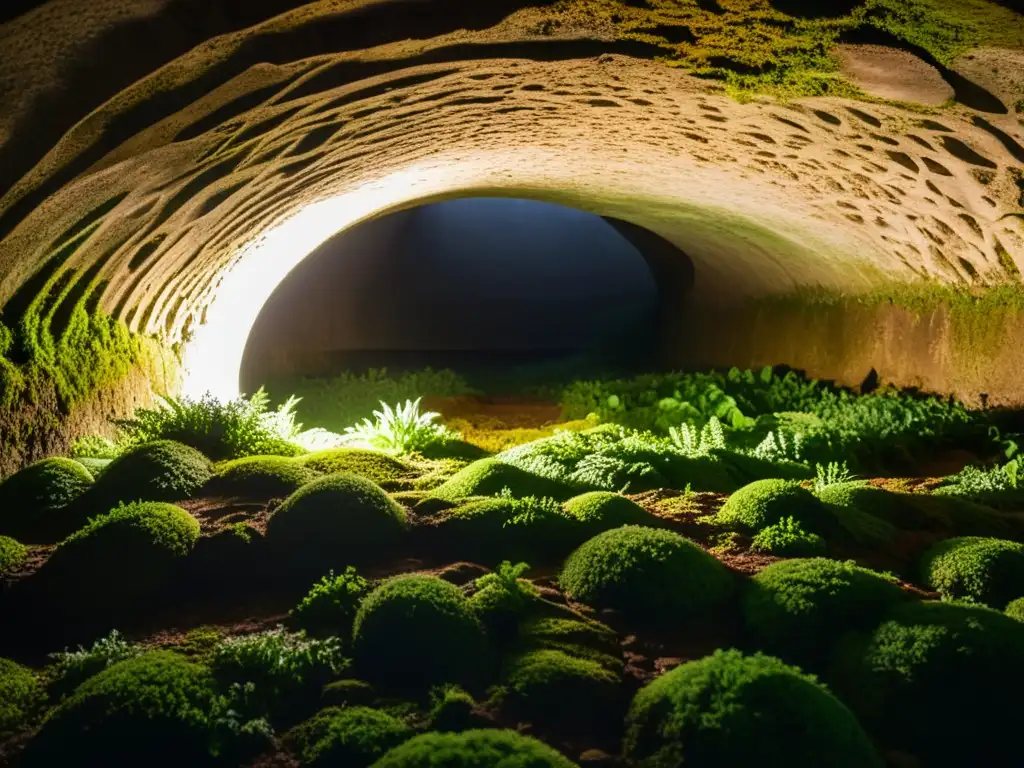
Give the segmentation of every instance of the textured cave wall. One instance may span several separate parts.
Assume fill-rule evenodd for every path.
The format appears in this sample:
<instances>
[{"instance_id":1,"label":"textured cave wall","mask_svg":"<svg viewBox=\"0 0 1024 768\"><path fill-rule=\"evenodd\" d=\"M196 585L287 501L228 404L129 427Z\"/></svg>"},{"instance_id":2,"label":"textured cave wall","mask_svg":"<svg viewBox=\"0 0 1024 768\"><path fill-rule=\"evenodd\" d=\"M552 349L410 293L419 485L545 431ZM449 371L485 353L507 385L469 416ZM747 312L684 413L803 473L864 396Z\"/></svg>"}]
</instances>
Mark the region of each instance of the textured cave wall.
<instances>
[{"instance_id":1,"label":"textured cave wall","mask_svg":"<svg viewBox=\"0 0 1024 768\"><path fill-rule=\"evenodd\" d=\"M312 203L333 199L349 223L428 201L473 194L503 194L561 203L640 227L669 242L693 260L693 316L710 319L700 340L679 335L665 353L679 362L749 365L773 359L828 377L855 379L867 365L886 377L931 388L1024 399L1015 356L942 353L943 291L886 345L875 339L895 321L840 314L843 333L825 333L812 309L788 309L785 322L765 313L778 297L799 297L801 289L871 297L890 286L925 281L975 292L1019 282L1024 256L1024 128L1016 111L1024 96L1024 53L1014 48L977 48L946 65L906 70L942 80L915 104L841 96L735 100L720 82L653 60L666 51L643 34L626 40L609 26L608 0L579 0L571 23L550 22L551 2L443 0L217 0L52 0L0 25L0 320L0 388L1 425L46 400L37 392L73 348L103 359L105 340L91 337L81 315L108 317L167 349L188 343L209 314L245 247ZM110 381L95 379L56 397L59 423L73 424L73 410ZM714 13L765 0L722 0ZM1009 319L1001 341L1016 338L1020 325ZM49 447L62 440L24 438ZM644 4L621 3L624 15Z\"/></svg>"}]
</instances>

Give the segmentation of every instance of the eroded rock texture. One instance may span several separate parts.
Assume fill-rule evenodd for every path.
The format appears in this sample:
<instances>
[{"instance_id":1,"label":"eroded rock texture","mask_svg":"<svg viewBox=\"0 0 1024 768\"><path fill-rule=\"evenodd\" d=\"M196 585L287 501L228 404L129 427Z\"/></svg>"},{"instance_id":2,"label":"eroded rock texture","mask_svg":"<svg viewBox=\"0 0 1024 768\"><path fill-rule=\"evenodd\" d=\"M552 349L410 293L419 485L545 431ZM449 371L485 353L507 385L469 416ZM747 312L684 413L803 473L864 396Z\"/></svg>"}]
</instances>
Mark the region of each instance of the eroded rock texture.
<instances>
[{"instance_id":1,"label":"eroded rock texture","mask_svg":"<svg viewBox=\"0 0 1024 768\"><path fill-rule=\"evenodd\" d=\"M721 82L654 60L666 50L643 36L616 33L615 21L646 3L598 0L551 20L563 3L498 0L327 0L307 4L284 0L51 0L0 25L0 303L9 328L41 301L47 309L30 331L60 338L69 313L60 307L84 301L171 345L197 332L244 247L311 203L335 198L339 225L422 201L473 193L507 194L567 204L638 225L670 241L693 259L696 306L716 308L808 288L855 292L921 278L977 288L1019 281L1024 258L1024 126L1017 111L1024 95L1024 53L1014 48L977 47L949 67L920 60L906 50L894 55L922 80L919 105L864 98L733 99ZM665 13L731 13L742 5L779 22L766 0L723 0L717 4L654 0L662 25L650 33L688 45L681 28L664 27ZM871 61L870 46L844 49L845 81L879 93L890 59ZM788 361L830 375L808 355ZM904 82L892 92L912 102L915 90ZM974 387L939 376L938 387Z\"/></svg>"}]
</instances>

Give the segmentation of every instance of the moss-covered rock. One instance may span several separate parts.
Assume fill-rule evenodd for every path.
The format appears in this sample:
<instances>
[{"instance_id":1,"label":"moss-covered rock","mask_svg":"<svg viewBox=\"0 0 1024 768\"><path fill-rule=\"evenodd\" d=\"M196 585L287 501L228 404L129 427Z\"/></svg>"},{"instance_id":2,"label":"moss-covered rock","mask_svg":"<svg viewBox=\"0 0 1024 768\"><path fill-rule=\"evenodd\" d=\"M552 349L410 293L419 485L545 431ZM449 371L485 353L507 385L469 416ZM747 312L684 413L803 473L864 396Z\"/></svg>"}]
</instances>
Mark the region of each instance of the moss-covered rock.
<instances>
[{"instance_id":1,"label":"moss-covered rock","mask_svg":"<svg viewBox=\"0 0 1024 768\"><path fill-rule=\"evenodd\" d=\"M1020 597L1010 602L1006 607L1004 612L1007 616L1020 621L1024 621L1024 597Z\"/></svg>"},{"instance_id":2,"label":"moss-covered rock","mask_svg":"<svg viewBox=\"0 0 1024 768\"><path fill-rule=\"evenodd\" d=\"M575 494L567 484L536 475L514 466L503 463L495 459L483 459L466 466L432 492L434 498L451 501L455 501L474 496L498 496L505 488L509 488L513 496L520 498L529 496L553 498L563 502Z\"/></svg>"},{"instance_id":3,"label":"moss-covered rock","mask_svg":"<svg viewBox=\"0 0 1024 768\"><path fill-rule=\"evenodd\" d=\"M4 480L0 485L0 534L35 543L45 543L54 529L55 524L54 515L82 496L94 483L93 475L83 466L73 460L62 458L49 458L31 465Z\"/></svg>"},{"instance_id":4,"label":"moss-covered rock","mask_svg":"<svg viewBox=\"0 0 1024 768\"><path fill-rule=\"evenodd\" d=\"M742 607L745 627L751 645L809 669L821 668L830 650L843 634L852 629L870 629L897 603L908 597L900 587L874 572L854 564L822 558L788 560L772 564L753 577L743 592Z\"/></svg>"},{"instance_id":5,"label":"moss-covered rock","mask_svg":"<svg viewBox=\"0 0 1024 768\"><path fill-rule=\"evenodd\" d=\"M28 556L28 552L27 548L14 539L6 536L0 536L0 575L10 572L21 566Z\"/></svg>"},{"instance_id":6,"label":"moss-covered rock","mask_svg":"<svg viewBox=\"0 0 1024 768\"><path fill-rule=\"evenodd\" d=\"M254 456L226 462L217 466L215 475L206 488L207 493L219 495L264 498L281 498L289 496L303 486L321 477L321 473L292 458L276 456Z\"/></svg>"},{"instance_id":7,"label":"moss-covered rock","mask_svg":"<svg viewBox=\"0 0 1024 768\"><path fill-rule=\"evenodd\" d=\"M377 557L384 551L396 545L406 528L405 510L395 502L378 486L365 478L349 473L339 473L322 478L306 485L287 499L270 517L267 528L267 540L283 557L288 559L304 572L321 574L332 568L341 568Z\"/></svg>"},{"instance_id":8,"label":"moss-covered rock","mask_svg":"<svg viewBox=\"0 0 1024 768\"><path fill-rule=\"evenodd\" d=\"M323 474L333 474L341 472L347 472L361 476L388 490L393 490L401 485L400 480L412 473L412 467L404 461L379 451L353 448L339 448L315 452L304 456L299 460L303 466Z\"/></svg>"},{"instance_id":9,"label":"moss-covered rock","mask_svg":"<svg viewBox=\"0 0 1024 768\"><path fill-rule=\"evenodd\" d=\"M507 691L502 705L505 712L520 722L529 722L541 730L572 734L610 727L621 718L620 677L595 661L571 655L561 650L544 649L526 652L515 657L508 663L504 673L503 685Z\"/></svg>"},{"instance_id":10,"label":"moss-covered rock","mask_svg":"<svg viewBox=\"0 0 1024 768\"><path fill-rule=\"evenodd\" d=\"M478 499L438 512L437 531L456 556L490 564L506 559L515 560L543 560L563 556L587 536L586 531L580 523L564 511L559 503L551 499L531 499L519 500L498 497Z\"/></svg>"},{"instance_id":11,"label":"moss-covered rock","mask_svg":"<svg viewBox=\"0 0 1024 768\"><path fill-rule=\"evenodd\" d=\"M519 647L523 650L558 650L576 658L585 659L596 663L617 676L621 675L624 667L618 638L615 632L602 623L576 615L560 616L533 616L524 622L520 631Z\"/></svg>"},{"instance_id":12,"label":"moss-covered rock","mask_svg":"<svg viewBox=\"0 0 1024 768\"><path fill-rule=\"evenodd\" d=\"M367 768L388 751L412 737L414 733L413 729L401 720L384 712L363 706L344 708L330 708L322 711L311 719L296 728L292 737L298 748L301 765L316 768L331 768L335 766L345 766L349 768Z\"/></svg>"},{"instance_id":13,"label":"moss-covered rock","mask_svg":"<svg viewBox=\"0 0 1024 768\"><path fill-rule=\"evenodd\" d=\"M681 625L695 616L728 600L734 590L734 579L725 566L692 542L672 532L637 526L626 526L597 535L585 543L568 557L560 577L560 585L571 598L598 608L610 608L646 621Z\"/></svg>"},{"instance_id":14,"label":"moss-covered rock","mask_svg":"<svg viewBox=\"0 0 1024 768\"><path fill-rule=\"evenodd\" d=\"M825 554L827 547L826 542L822 537L804 530L794 518L788 517L759 531L753 538L751 545L752 551L770 554L780 557L813 557Z\"/></svg>"},{"instance_id":15,"label":"moss-covered rock","mask_svg":"<svg viewBox=\"0 0 1024 768\"><path fill-rule=\"evenodd\" d=\"M17 732L26 727L39 710L45 698L44 688L32 670L6 659L0 658L0 739Z\"/></svg>"},{"instance_id":16,"label":"moss-covered rock","mask_svg":"<svg viewBox=\"0 0 1024 768\"><path fill-rule=\"evenodd\" d=\"M755 532L777 523L784 518L793 518L807 530L827 536L830 530L828 509L813 494L792 481L771 479L756 481L741 488L730 496L717 515L717 522L725 526Z\"/></svg>"},{"instance_id":17,"label":"moss-covered rock","mask_svg":"<svg viewBox=\"0 0 1024 768\"><path fill-rule=\"evenodd\" d=\"M833 515L844 537L864 546L884 546L892 542L897 533L897 527L886 518L890 516L898 517L910 515L902 510L906 503L896 494L858 482L832 484L817 492L818 497Z\"/></svg>"},{"instance_id":18,"label":"moss-covered rock","mask_svg":"<svg viewBox=\"0 0 1024 768\"><path fill-rule=\"evenodd\" d=\"M884 764L851 711L813 678L773 657L761 655L746 656L735 650L719 650L709 657L684 664L657 679L638 692L628 712L624 754L642 768L671 768L688 764L710 768L763 765L815 768L880 768Z\"/></svg>"},{"instance_id":19,"label":"moss-covered rock","mask_svg":"<svg viewBox=\"0 0 1024 768\"><path fill-rule=\"evenodd\" d=\"M26 750L26 765L36 768L62 765L95 766L147 765L158 766L209 765L209 718L215 698L211 676L206 668L189 662L176 654L160 651L118 663L89 679L50 713Z\"/></svg>"},{"instance_id":20,"label":"moss-covered rock","mask_svg":"<svg viewBox=\"0 0 1024 768\"><path fill-rule=\"evenodd\" d=\"M566 501L564 507L567 514L582 524L589 535L595 535L604 531L626 525L644 525L657 526L658 520L639 505L620 494L602 491L583 493Z\"/></svg>"},{"instance_id":21,"label":"moss-covered rock","mask_svg":"<svg viewBox=\"0 0 1024 768\"><path fill-rule=\"evenodd\" d=\"M1024 687L1024 624L985 607L935 602L912 602L897 606L887 619L866 635L852 635L839 650L832 678L833 688L857 712L865 726L887 747L915 754L925 765L1000 765L1019 750L1019 711L1009 705Z\"/></svg>"},{"instance_id":22,"label":"moss-covered rock","mask_svg":"<svg viewBox=\"0 0 1024 768\"><path fill-rule=\"evenodd\" d=\"M552 748L533 738L505 730L472 730L459 733L428 733L417 736L392 750L374 764L374 768L482 768L486 766L505 768L574 768L574 764Z\"/></svg>"},{"instance_id":23,"label":"moss-covered rock","mask_svg":"<svg viewBox=\"0 0 1024 768\"><path fill-rule=\"evenodd\" d=\"M83 499L92 512L108 510L119 503L139 501L176 501L191 498L203 488L213 476L213 467L210 461L195 449L180 443L163 440L144 444L131 449L112 462Z\"/></svg>"},{"instance_id":24,"label":"moss-covered rock","mask_svg":"<svg viewBox=\"0 0 1024 768\"><path fill-rule=\"evenodd\" d=\"M984 537L962 537L939 542L931 547L924 555L921 562L923 582L946 598L963 599L988 605L1001 610L1024 590L1024 545L1016 542Z\"/></svg>"},{"instance_id":25,"label":"moss-covered rock","mask_svg":"<svg viewBox=\"0 0 1024 768\"><path fill-rule=\"evenodd\" d=\"M392 578L376 588L362 602L355 618L353 632L353 650L356 663L366 680L398 689L415 690L441 683L474 683L479 681L487 662L487 646L483 627L462 591L457 587L436 577L412 575Z\"/></svg>"},{"instance_id":26,"label":"moss-covered rock","mask_svg":"<svg viewBox=\"0 0 1024 768\"><path fill-rule=\"evenodd\" d=\"M138 502L124 505L98 517L59 544L38 574L57 597L71 605L101 605L140 598L154 594L167 585L177 564L190 553L199 536L200 524L182 508L160 502Z\"/></svg>"}]
</instances>

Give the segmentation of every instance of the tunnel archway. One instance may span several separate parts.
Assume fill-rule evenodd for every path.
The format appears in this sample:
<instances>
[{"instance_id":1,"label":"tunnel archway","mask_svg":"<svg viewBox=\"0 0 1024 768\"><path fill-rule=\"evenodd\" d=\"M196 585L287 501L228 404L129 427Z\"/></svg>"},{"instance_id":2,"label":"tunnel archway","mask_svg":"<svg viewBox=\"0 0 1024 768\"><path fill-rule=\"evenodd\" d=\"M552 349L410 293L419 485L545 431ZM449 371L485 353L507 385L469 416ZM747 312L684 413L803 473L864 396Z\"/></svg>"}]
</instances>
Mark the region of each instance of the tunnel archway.
<instances>
[{"instance_id":1,"label":"tunnel archway","mask_svg":"<svg viewBox=\"0 0 1024 768\"><path fill-rule=\"evenodd\" d=\"M722 54L700 72L682 50L711 23L743 30L745 11L731 4L670 14L625 1L613 15L595 12L586 2L504 2L484 10L466 0L226 3L223 15L181 18L182 0L133 5L103 0L81 15L79 0L53 0L0 26L0 42L14 41L0 65L0 92L9 108L0 116L0 341L3 427L16 445L5 460L9 466L59 449L73 434L126 411L158 389L177 389L171 350L225 393L237 384L238 359L258 309L298 261L339 230L406 207L469 195L504 195L564 204L649 232L687 254L694 264L693 301L668 320L668 360L707 365L786 363L823 377L857 384L872 367L886 380L968 395L986 392L1007 400L1024 398L1018 372L1024 343L1015 297L1024 258L1024 220L1020 215L1024 131L1016 111L979 113L966 103L924 108L864 97L839 70L814 73L825 87L778 100L773 92L737 94L733 87L753 66ZM1024 102L1024 86L1004 74L1024 66L1024 36L1013 38L1021 18L985 3L997 40L941 51L943 66L972 80L1006 106ZM162 44L125 58L110 43L143 30L161 30ZM431 6L447 13L395 16L396 7ZM786 37L792 21L777 9L779 30ZM42 431L33 424L50 411L57 414ZM62 32L58 54L50 28Z\"/></svg>"},{"instance_id":2,"label":"tunnel archway","mask_svg":"<svg viewBox=\"0 0 1024 768\"><path fill-rule=\"evenodd\" d=\"M252 392L269 381L377 367L393 370L419 367L514 370L649 370L657 366L665 317L677 312L692 284L693 266L685 254L651 233L573 209L524 199L488 197L457 199L400 211L355 226L323 243L285 278L260 312L247 341L240 379L242 392Z\"/></svg>"}]
</instances>

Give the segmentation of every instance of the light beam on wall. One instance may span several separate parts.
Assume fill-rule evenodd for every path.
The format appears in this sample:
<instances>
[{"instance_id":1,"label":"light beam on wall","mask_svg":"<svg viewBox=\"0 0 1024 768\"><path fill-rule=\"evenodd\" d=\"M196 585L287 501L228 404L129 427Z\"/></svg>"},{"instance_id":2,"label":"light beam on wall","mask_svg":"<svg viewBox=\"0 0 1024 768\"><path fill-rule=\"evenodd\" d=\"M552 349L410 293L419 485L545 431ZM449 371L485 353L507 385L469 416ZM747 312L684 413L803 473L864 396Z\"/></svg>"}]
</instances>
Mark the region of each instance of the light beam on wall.
<instances>
[{"instance_id":1,"label":"light beam on wall","mask_svg":"<svg viewBox=\"0 0 1024 768\"><path fill-rule=\"evenodd\" d=\"M208 393L224 402L239 396L239 375L247 339L261 309L280 283L296 265L334 234L374 215L385 212L409 200L411 190L416 190L416 198L453 190L452 164L435 160L428 165L417 166L361 186L349 192L310 204L240 249L207 310L205 321L184 348L182 394L196 398ZM465 161L459 171L465 174Z\"/></svg>"}]
</instances>

